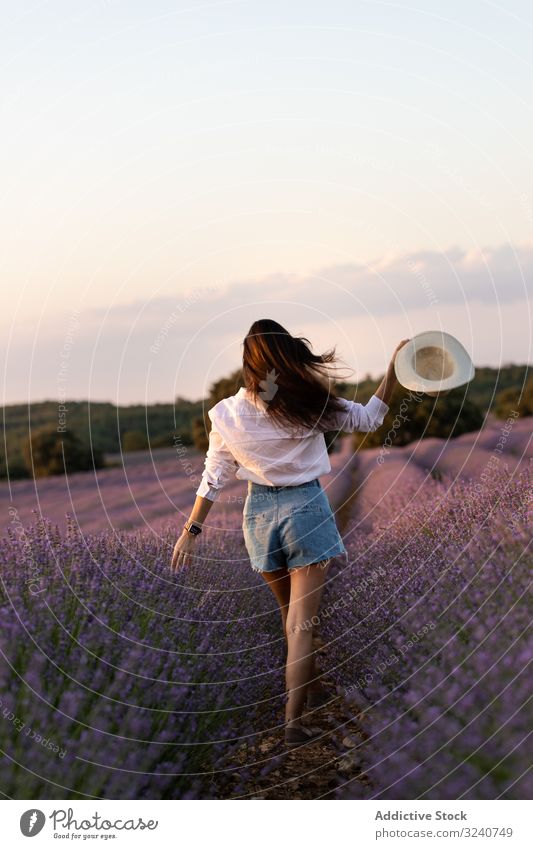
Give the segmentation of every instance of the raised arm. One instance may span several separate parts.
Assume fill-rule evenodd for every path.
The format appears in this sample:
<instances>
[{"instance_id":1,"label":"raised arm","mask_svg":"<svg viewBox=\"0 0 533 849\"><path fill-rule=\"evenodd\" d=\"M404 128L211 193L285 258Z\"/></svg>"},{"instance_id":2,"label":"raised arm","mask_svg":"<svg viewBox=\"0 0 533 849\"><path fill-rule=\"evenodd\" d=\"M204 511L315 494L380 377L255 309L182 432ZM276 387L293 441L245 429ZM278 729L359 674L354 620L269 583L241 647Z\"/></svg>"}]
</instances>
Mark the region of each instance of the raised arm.
<instances>
[{"instance_id":1,"label":"raised arm","mask_svg":"<svg viewBox=\"0 0 533 849\"><path fill-rule=\"evenodd\" d=\"M397 381L394 369L394 361L397 351L410 340L401 340L394 352L385 374L379 386L366 404L342 399L344 403L344 410L338 414L335 422L339 430L347 432L372 432L378 429L382 424L389 407L390 400Z\"/></svg>"},{"instance_id":2,"label":"raised arm","mask_svg":"<svg viewBox=\"0 0 533 849\"><path fill-rule=\"evenodd\" d=\"M398 382L395 374L394 363L397 353L410 339L404 339L399 343L394 351L384 376L379 386L374 393L376 397L383 401L385 404L389 405L394 390Z\"/></svg>"}]
</instances>

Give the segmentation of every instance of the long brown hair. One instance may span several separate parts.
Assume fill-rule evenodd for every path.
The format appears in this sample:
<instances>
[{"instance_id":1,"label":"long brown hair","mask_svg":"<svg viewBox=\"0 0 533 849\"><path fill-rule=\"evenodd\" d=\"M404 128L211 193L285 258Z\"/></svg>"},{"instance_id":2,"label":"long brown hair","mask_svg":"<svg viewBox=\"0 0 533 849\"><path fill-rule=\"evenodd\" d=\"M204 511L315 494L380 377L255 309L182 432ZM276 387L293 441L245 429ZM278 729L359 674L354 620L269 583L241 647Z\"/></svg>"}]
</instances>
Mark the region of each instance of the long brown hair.
<instances>
[{"instance_id":1,"label":"long brown hair","mask_svg":"<svg viewBox=\"0 0 533 849\"><path fill-rule=\"evenodd\" d=\"M270 319L259 319L252 324L243 342L243 362L242 371L245 387L254 399L261 398L265 405L265 413L282 426L290 425L323 431L333 428L329 419L333 414L341 409L342 405L334 390L328 367L339 362L334 347L321 354L314 354L311 350L311 344L305 336L294 337L279 323Z\"/></svg>"}]
</instances>

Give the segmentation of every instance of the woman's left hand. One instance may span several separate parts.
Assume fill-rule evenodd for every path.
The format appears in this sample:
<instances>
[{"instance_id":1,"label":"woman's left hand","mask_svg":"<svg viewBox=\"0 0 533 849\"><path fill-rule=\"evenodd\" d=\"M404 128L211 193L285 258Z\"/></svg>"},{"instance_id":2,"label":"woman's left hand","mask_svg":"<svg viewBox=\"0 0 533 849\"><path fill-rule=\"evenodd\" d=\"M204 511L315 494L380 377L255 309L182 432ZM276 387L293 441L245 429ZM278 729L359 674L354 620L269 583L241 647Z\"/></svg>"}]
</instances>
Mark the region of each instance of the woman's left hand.
<instances>
[{"instance_id":1,"label":"woman's left hand","mask_svg":"<svg viewBox=\"0 0 533 849\"><path fill-rule=\"evenodd\" d=\"M173 571L178 571L182 566L189 565L192 561L192 555L194 551L197 537L185 530L184 530L175 545L170 568Z\"/></svg>"}]
</instances>

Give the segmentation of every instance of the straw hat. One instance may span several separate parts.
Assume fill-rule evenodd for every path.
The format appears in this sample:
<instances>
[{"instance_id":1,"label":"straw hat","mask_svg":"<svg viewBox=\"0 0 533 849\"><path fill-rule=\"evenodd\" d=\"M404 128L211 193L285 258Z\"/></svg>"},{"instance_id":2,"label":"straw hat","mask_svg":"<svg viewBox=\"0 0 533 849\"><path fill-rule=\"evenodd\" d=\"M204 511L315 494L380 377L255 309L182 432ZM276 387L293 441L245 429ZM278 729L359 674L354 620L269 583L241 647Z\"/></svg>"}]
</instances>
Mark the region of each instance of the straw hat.
<instances>
[{"instance_id":1,"label":"straw hat","mask_svg":"<svg viewBox=\"0 0 533 849\"><path fill-rule=\"evenodd\" d=\"M468 382L474 377L475 370L467 351L455 337L442 331L427 331L414 336L397 353L394 364L396 376L400 384L406 388L433 396L445 394L452 389Z\"/></svg>"}]
</instances>

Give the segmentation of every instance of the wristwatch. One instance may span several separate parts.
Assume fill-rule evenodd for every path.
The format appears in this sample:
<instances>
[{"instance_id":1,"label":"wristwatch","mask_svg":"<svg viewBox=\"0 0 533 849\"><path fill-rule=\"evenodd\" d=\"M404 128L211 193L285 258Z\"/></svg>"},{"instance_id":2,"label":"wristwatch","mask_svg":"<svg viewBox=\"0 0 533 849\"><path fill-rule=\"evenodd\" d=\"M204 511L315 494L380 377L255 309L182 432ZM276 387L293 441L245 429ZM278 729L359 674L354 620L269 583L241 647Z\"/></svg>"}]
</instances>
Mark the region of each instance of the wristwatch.
<instances>
[{"instance_id":1,"label":"wristwatch","mask_svg":"<svg viewBox=\"0 0 533 849\"><path fill-rule=\"evenodd\" d=\"M192 522L187 522L184 527L184 529L195 536L201 533L203 528L199 525Z\"/></svg>"}]
</instances>

